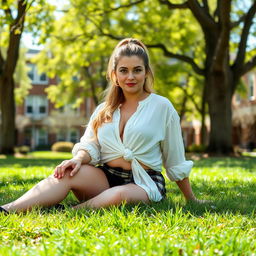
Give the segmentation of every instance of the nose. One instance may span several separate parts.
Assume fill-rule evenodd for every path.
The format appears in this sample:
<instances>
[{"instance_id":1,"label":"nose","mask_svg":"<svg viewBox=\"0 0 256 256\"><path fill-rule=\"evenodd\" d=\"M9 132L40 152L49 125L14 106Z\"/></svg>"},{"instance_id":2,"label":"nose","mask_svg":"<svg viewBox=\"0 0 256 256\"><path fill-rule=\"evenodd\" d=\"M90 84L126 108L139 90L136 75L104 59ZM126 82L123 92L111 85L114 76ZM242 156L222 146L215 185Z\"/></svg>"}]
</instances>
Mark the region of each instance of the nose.
<instances>
[{"instance_id":1,"label":"nose","mask_svg":"<svg viewBox=\"0 0 256 256\"><path fill-rule=\"evenodd\" d=\"M129 72L128 75L128 79L130 79L130 80L134 79L134 75L133 72Z\"/></svg>"}]
</instances>

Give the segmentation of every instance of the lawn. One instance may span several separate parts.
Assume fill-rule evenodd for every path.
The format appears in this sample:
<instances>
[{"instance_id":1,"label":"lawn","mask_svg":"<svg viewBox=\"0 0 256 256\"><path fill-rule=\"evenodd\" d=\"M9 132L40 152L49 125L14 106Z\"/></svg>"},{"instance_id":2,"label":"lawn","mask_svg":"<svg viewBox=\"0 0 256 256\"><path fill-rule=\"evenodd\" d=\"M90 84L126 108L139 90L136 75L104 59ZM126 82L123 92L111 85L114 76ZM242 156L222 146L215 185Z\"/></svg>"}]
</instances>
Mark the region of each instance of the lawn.
<instances>
[{"instance_id":1,"label":"lawn","mask_svg":"<svg viewBox=\"0 0 256 256\"><path fill-rule=\"evenodd\" d=\"M71 193L65 201L67 208L63 213L52 210L34 209L31 213L21 214L11 214L7 216L0 214L0 255L119 255L256 255L256 161L254 157L245 156L240 158L212 158L197 160L190 177L194 191L198 198L211 200L211 203L204 205L186 204L175 183L167 181L168 198L162 202L149 205L124 205L107 209L95 210L84 209L77 211L70 210L67 205L77 203ZM8 202L18 197L43 178L52 173L53 167L62 160L68 158L71 154L58 154L46 152L35 152L24 158L0 157L0 204Z\"/></svg>"}]
</instances>

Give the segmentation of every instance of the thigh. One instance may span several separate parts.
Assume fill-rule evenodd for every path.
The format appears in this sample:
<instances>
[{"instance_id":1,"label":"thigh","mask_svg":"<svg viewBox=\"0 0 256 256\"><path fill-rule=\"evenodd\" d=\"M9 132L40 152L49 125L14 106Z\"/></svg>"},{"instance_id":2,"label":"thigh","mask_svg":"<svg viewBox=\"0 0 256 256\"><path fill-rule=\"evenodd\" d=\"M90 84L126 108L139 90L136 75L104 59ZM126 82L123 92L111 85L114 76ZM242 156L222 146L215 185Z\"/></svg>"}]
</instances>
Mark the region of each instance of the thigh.
<instances>
[{"instance_id":1,"label":"thigh","mask_svg":"<svg viewBox=\"0 0 256 256\"><path fill-rule=\"evenodd\" d=\"M133 183L127 183L129 184L117 186L112 188L108 189L109 193L113 193L115 195L120 197L121 201L125 201L128 203L135 203L140 202L149 203L150 201L147 194L145 190L139 186Z\"/></svg>"},{"instance_id":2,"label":"thigh","mask_svg":"<svg viewBox=\"0 0 256 256\"><path fill-rule=\"evenodd\" d=\"M123 202L130 203L136 203L140 202L149 203L149 200L146 192L140 187L132 183L129 183L129 184L112 187L106 190L82 204L77 206L76 208L80 208L85 206L95 208L107 207L110 206L119 205Z\"/></svg>"},{"instance_id":3,"label":"thigh","mask_svg":"<svg viewBox=\"0 0 256 256\"><path fill-rule=\"evenodd\" d=\"M107 179L106 176L102 170L93 166L89 165L82 165L80 169L76 175L72 177L70 177L71 189L72 191L78 199L80 201L84 201L96 196L104 191L110 187Z\"/></svg>"}]
</instances>

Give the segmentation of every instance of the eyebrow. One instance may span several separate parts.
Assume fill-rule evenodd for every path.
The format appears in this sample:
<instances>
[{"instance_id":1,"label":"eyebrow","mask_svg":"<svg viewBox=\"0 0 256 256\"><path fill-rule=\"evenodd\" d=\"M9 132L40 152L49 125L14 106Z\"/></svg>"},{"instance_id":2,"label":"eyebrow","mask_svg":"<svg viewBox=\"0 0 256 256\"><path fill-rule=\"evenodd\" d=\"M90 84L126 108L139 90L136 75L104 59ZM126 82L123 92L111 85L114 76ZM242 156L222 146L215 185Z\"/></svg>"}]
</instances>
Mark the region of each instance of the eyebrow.
<instances>
[{"instance_id":1,"label":"eyebrow","mask_svg":"<svg viewBox=\"0 0 256 256\"><path fill-rule=\"evenodd\" d=\"M140 68L143 68L143 66L137 66L132 69ZM123 68L128 69L127 67L122 66L120 67L119 68L119 69Z\"/></svg>"}]
</instances>

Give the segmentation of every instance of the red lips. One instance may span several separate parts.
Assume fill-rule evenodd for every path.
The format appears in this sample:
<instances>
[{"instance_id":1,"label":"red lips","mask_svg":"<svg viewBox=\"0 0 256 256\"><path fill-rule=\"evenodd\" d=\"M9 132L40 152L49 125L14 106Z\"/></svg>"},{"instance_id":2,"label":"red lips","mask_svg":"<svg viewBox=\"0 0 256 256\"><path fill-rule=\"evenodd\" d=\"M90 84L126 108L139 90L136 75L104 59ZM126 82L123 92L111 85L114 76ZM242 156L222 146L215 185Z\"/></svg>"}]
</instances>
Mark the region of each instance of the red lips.
<instances>
[{"instance_id":1,"label":"red lips","mask_svg":"<svg viewBox=\"0 0 256 256\"><path fill-rule=\"evenodd\" d=\"M127 86L132 87L136 85L136 83L126 83Z\"/></svg>"}]
</instances>

